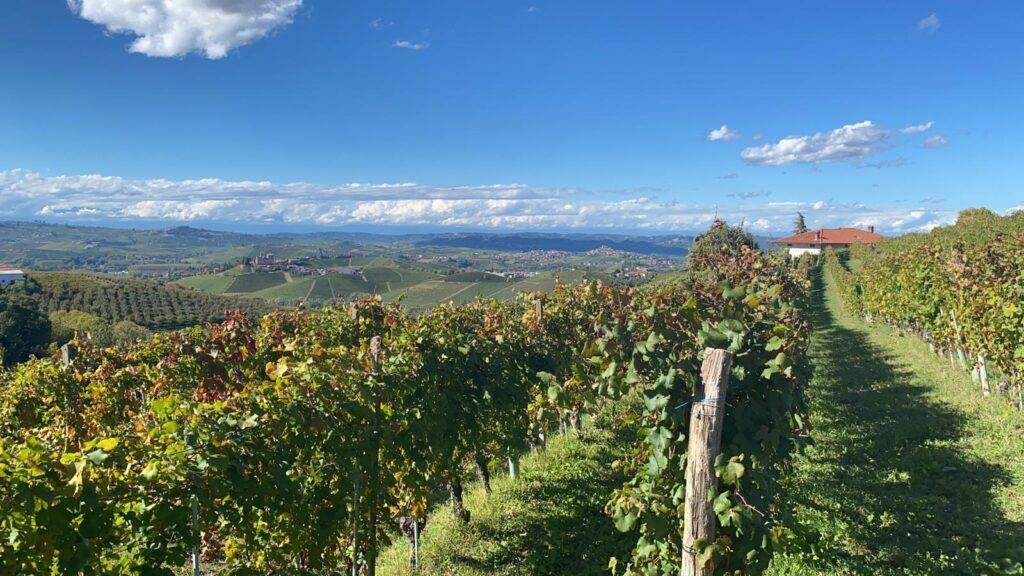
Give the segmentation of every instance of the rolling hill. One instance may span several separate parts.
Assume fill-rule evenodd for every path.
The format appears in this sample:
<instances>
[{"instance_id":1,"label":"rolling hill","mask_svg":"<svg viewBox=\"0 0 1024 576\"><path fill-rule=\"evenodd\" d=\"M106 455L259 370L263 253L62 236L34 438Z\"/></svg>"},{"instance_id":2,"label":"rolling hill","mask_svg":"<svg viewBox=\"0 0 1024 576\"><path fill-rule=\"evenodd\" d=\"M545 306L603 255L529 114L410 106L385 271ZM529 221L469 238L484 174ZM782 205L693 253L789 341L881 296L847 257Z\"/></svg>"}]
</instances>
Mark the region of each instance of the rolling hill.
<instances>
[{"instance_id":1,"label":"rolling hill","mask_svg":"<svg viewBox=\"0 0 1024 576\"><path fill-rule=\"evenodd\" d=\"M47 312L76 310L92 314L110 323L126 320L149 329L160 330L174 329L222 320L228 310L240 309L250 316L259 316L272 310L273 306L265 300L214 295L191 289L148 281L72 272L34 272L29 275L40 284L43 290L41 300Z\"/></svg>"}]
</instances>

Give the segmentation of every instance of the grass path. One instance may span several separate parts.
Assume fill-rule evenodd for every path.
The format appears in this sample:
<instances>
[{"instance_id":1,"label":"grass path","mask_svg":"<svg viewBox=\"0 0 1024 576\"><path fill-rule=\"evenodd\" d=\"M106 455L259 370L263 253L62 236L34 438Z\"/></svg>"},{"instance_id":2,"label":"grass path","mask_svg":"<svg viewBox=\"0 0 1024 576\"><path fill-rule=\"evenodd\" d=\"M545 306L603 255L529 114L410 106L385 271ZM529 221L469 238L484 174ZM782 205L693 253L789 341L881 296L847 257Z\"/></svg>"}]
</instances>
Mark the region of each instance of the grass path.
<instances>
[{"instance_id":1,"label":"grass path","mask_svg":"<svg viewBox=\"0 0 1024 576\"><path fill-rule=\"evenodd\" d=\"M554 437L545 449L523 457L520 477L513 479L501 473L492 479L493 492L488 498L477 482L467 486L466 505L473 518L468 525L456 520L448 503L433 512L424 531L420 550L421 568L415 575L408 567L409 547L404 538L398 538L381 556L377 574L387 576L607 576L609 557L626 555L635 542L635 534L620 534L603 511L608 495L623 482L621 472L612 468L612 462L621 457L634 438L634 434L614 424L614 408L589 423L582 433Z\"/></svg>"},{"instance_id":2,"label":"grass path","mask_svg":"<svg viewBox=\"0 0 1024 576\"><path fill-rule=\"evenodd\" d=\"M812 349L816 372L809 391L813 443L786 479L787 500L796 534L791 553L776 556L770 575L836 574L1024 574L1024 417L1003 400L983 398L968 375L953 369L914 338L904 337L884 327L865 324L840 312L833 288L818 298Z\"/></svg>"}]
</instances>

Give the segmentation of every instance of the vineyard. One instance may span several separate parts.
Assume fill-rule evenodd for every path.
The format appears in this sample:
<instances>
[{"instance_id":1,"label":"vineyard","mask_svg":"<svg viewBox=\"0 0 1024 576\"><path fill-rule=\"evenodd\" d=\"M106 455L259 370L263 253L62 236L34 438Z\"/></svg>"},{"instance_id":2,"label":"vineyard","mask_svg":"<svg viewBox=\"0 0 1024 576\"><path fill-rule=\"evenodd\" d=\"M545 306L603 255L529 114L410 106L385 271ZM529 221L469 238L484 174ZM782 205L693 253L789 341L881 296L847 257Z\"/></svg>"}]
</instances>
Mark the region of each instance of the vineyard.
<instances>
[{"instance_id":1,"label":"vineyard","mask_svg":"<svg viewBox=\"0 0 1024 576\"><path fill-rule=\"evenodd\" d=\"M845 255L832 254L826 258L826 266L836 277L846 308L867 318L919 336L931 345L935 352L972 374L984 395L999 394L1007 396L1024 411L1024 397L1021 386L1024 375L1024 213L1002 217L982 209L964 211L955 225L924 234L909 235L882 243L877 250L857 245L849 256L861 265L856 273L850 272L841 260Z\"/></svg>"},{"instance_id":2,"label":"vineyard","mask_svg":"<svg viewBox=\"0 0 1024 576\"><path fill-rule=\"evenodd\" d=\"M518 482L518 461L526 454L543 452L553 436L574 436L599 414L634 432L625 457L612 465L625 481L606 495L607 530L625 532L636 545L610 564L618 574L670 575L688 558L707 573L758 573L766 567L781 536L778 481L805 433L808 325L804 312L810 268L805 260L795 266L732 241L734 230L719 224L697 242L689 272L674 282L638 289L615 288L598 282L558 286L549 294L526 293L511 301L480 300L459 306L442 305L414 318L397 305L372 298L314 312L279 310L257 320L237 312L219 324L156 335L147 341L103 350L78 341L71 361L32 360L0 374L0 574L174 574L199 560L223 574L376 574L377 557L394 538L415 541L440 503L447 501L459 523L475 522L463 498L465 483L475 472L489 494L491 476L508 467L507 482ZM724 408L720 452L713 463L710 494L688 495L685 482L691 414L708 403ZM731 356L726 398L702 396L701 366L711 348ZM714 538L682 545L686 503L711 510Z\"/></svg>"},{"instance_id":3,"label":"vineyard","mask_svg":"<svg viewBox=\"0 0 1024 576\"><path fill-rule=\"evenodd\" d=\"M170 285L147 281L67 272L36 272L30 276L41 285L40 301L47 312L74 311L89 313L111 324L127 321L148 329L166 330L223 320L228 309L240 309L251 315L256 316L272 311L272 306L264 301L211 295Z\"/></svg>"}]
</instances>

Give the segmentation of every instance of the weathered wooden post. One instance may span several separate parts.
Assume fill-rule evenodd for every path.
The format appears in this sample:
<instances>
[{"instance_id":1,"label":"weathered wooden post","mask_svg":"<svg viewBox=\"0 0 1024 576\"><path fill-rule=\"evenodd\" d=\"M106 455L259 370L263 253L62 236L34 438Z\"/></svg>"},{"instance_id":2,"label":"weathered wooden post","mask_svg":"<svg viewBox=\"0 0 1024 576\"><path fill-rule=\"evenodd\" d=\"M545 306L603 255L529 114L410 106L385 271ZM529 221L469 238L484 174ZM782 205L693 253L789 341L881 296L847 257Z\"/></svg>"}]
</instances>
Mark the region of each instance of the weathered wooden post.
<instances>
[{"instance_id":1,"label":"weathered wooden post","mask_svg":"<svg viewBox=\"0 0 1024 576\"><path fill-rule=\"evenodd\" d=\"M60 349L60 361L62 365L66 367L70 365L74 358L74 351L71 349L70 344L63 344Z\"/></svg>"},{"instance_id":2,"label":"weathered wooden post","mask_svg":"<svg viewBox=\"0 0 1024 576\"><path fill-rule=\"evenodd\" d=\"M372 447L369 467L373 482L371 486L369 518L369 532L367 540L367 557L365 567L365 576L376 576L376 566L378 551L378 537L377 530L379 502L378 498L380 473L379 468L380 446L379 436L380 432L379 415L381 411L380 401L376 400L374 410L375 429L373 432L377 439ZM376 380L381 370L383 349L381 335L371 337L369 348L372 361L372 377Z\"/></svg>"},{"instance_id":3,"label":"weathered wooden post","mask_svg":"<svg viewBox=\"0 0 1024 576\"><path fill-rule=\"evenodd\" d=\"M200 549L202 536L199 527L199 515L198 500L194 493L190 497L191 503L192 539L193 539L191 553L191 570L192 576L201 576L201 553Z\"/></svg>"},{"instance_id":4,"label":"weathered wooden post","mask_svg":"<svg viewBox=\"0 0 1024 576\"><path fill-rule=\"evenodd\" d=\"M986 397L991 395L985 356L982 354L977 354L978 372L983 394Z\"/></svg>"},{"instance_id":5,"label":"weathered wooden post","mask_svg":"<svg viewBox=\"0 0 1024 576\"><path fill-rule=\"evenodd\" d=\"M967 355L964 349L957 347L957 357L959 361L960 366L962 371L967 371L968 369Z\"/></svg>"},{"instance_id":6,"label":"weathered wooden post","mask_svg":"<svg viewBox=\"0 0 1024 576\"><path fill-rule=\"evenodd\" d=\"M725 412L725 400L732 357L726 350L707 348L701 371L702 388L693 403L690 420L686 475L686 493L680 575L685 576L709 576L714 570L698 560L698 554L693 544L699 540L709 543L714 540L715 526L715 516L708 498L709 490L716 485L714 462L719 452Z\"/></svg>"}]
</instances>

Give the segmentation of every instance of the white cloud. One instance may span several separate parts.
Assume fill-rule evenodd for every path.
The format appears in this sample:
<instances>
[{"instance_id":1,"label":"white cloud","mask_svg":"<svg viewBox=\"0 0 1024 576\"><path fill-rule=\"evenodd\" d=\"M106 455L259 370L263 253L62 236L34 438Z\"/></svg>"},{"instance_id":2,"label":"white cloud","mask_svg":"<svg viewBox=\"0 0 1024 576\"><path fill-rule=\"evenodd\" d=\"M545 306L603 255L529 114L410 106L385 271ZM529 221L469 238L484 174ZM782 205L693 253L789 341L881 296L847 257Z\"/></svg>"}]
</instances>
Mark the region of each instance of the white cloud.
<instances>
[{"instance_id":1,"label":"white cloud","mask_svg":"<svg viewBox=\"0 0 1024 576\"><path fill-rule=\"evenodd\" d=\"M430 44L427 42L414 42L406 40L400 40L393 43L391 47L406 49L416 51L424 50L430 47Z\"/></svg>"},{"instance_id":2,"label":"white cloud","mask_svg":"<svg viewBox=\"0 0 1024 576\"><path fill-rule=\"evenodd\" d=\"M851 160L865 157L880 151L888 138L888 131L868 121L858 122L831 131L807 136L792 136L784 138L773 144L746 148L741 153L741 157L747 164L774 166L803 163L813 164Z\"/></svg>"},{"instance_id":3,"label":"white cloud","mask_svg":"<svg viewBox=\"0 0 1024 576\"><path fill-rule=\"evenodd\" d=\"M789 230L794 212L814 213L815 226L875 225L890 233L923 229L935 222L950 223L957 217L953 210L926 210L828 202L767 202L768 192L735 194L738 204L729 206L657 200L649 197L623 198L564 188L536 188L520 184L465 186L430 186L412 183L316 185L305 183L277 184L263 181L185 180L133 180L99 175L47 176L24 170L0 171L0 217L7 219L43 218L66 222L208 222L248 224L347 226L353 225L414 226L447 229L599 230L662 232L697 231L708 227L717 214L731 222L747 221L754 230L765 232Z\"/></svg>"},{"instance_id":4,"label":"white cloud","mask_svg":"<svg viewBox=\"0 0 1024 576\"><path fill-rule=\"evenodd\" d=\"M136 37L129 47L129 51L156 57L178 57L193 53L199 53L210 59L224 58L232 49L249 44L266 36L274 30L291 23L303 0L67 0L69 8L77 15L86 20L104 26L108 32L130 34Z\"/></svg>"},{"instance_id":5,"label":"white cloud","mask_svg":"<svg viewBox=\"0 0 1024 576\"><path fill-rule=\"evenodd\" d=\"M144 219L177 220L182 221L220 219L227 218L230 214L230 210L240 203L236 200L169 201L153 200L144 200L126 206L121 212L123 216ZM96 213L95 208L92 213Z\"/></svg>"},{"instance_id":6,"label":"white cloud","mask_svg":"<svg viewBox=\"0 0 1024 576\"><path fill-rule=\"evenodd\" d=\"M917 26L918 30L933 32L937 30L941 27L941 22L935 13L933 13L919 21Z\"/></svg>"},{"instance_id":7,"label":"white cloud","mask_svg":"<svg viewBox=\"0 0 1024 576\"><path fill-rule=\"evenodd\" d=\"M924 141L924 146L927 148L937 148L946 146L948 144L948 140L942 135L935 135L928 138Z\"/></svg>"},{"instance_id":8,"label":"white cloud","mask_svg":"<svg viewBox=\"0 0 1024 576\"><path fill-rule=\"evenodd\" d=\"M900 130L901 133L906 134L919 134L927 131L931 129L934 125L934 121L930 121L924 124L908 126Z\"/></svg>"},{"instance_id":9,"label":"white cloud","mask_svg":"<svg viewBox=\"0 0 1024 576\"><path fill-rule=\"evenodd\" d=\"M376 29L380 29L390 27L394 25L394 21L388 20L381 18L376 18L370 22L370 27Z\"/></svg>"},{"instance_id":10,"label":"white cloud","mask_svg":"<svg viewBox=\"0 0 1024 576\"><path fill-rule=\"evenodd\" d=\"M740 133L723 124L722 126L709 132L707 136L707 141L731 141L740 137Z\"/></svg>"}]
</instances>

